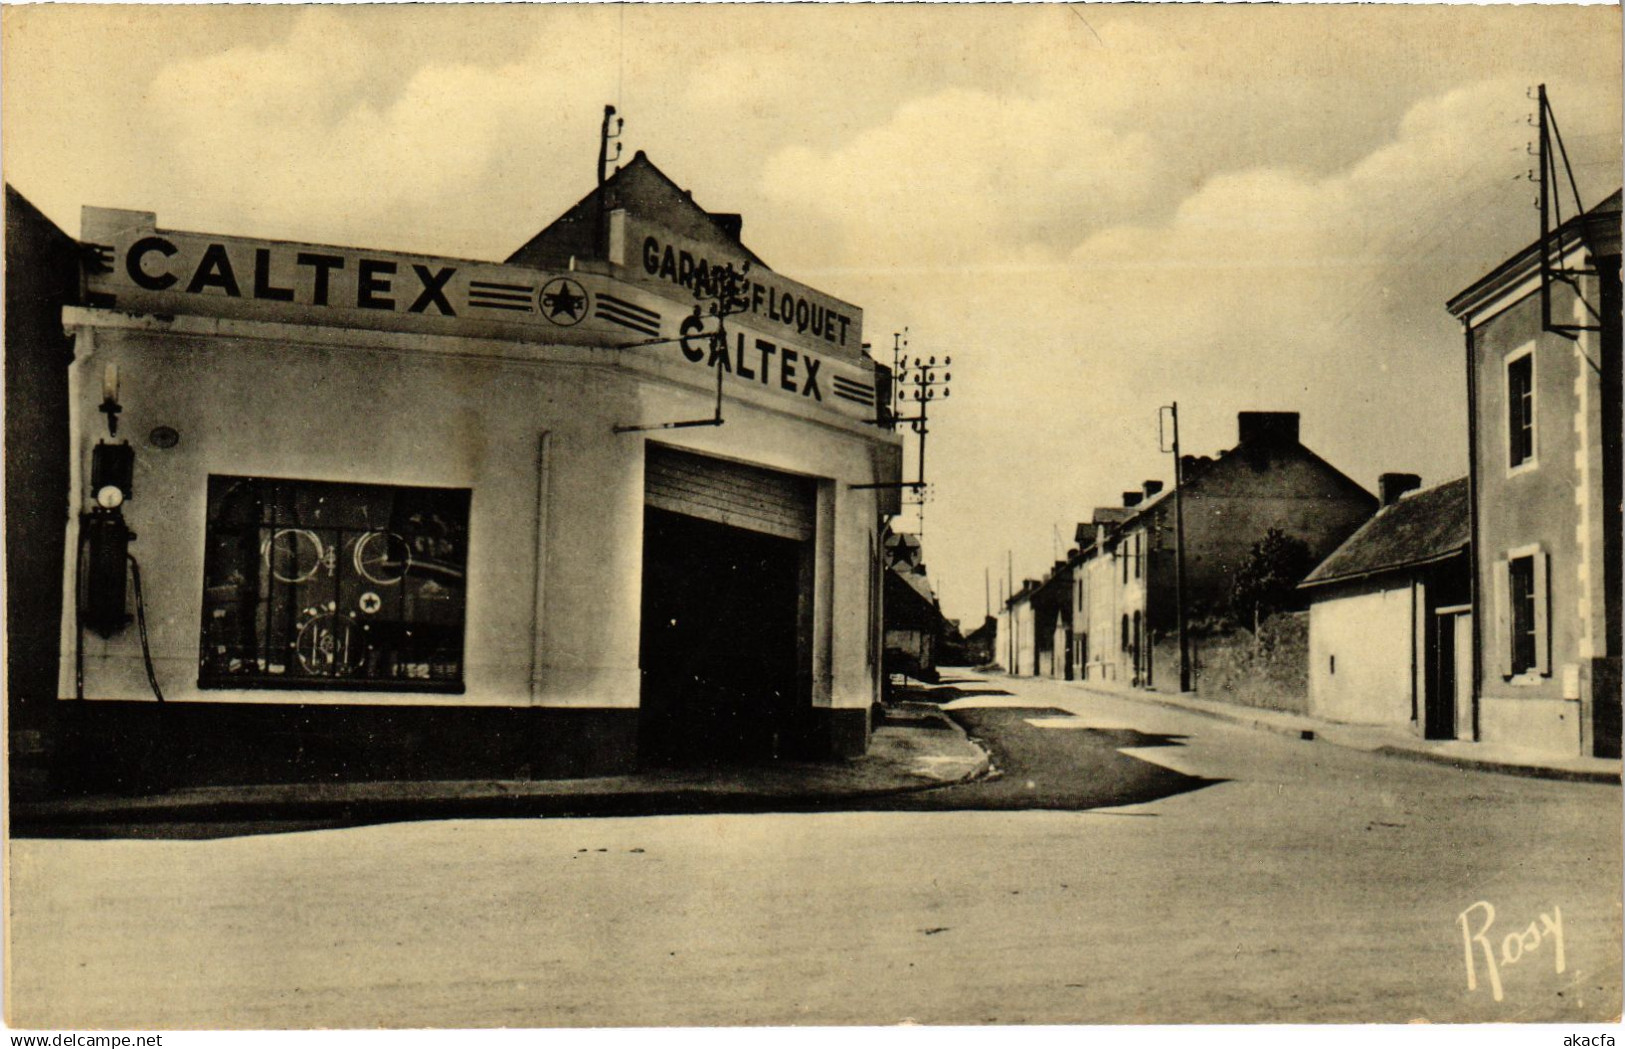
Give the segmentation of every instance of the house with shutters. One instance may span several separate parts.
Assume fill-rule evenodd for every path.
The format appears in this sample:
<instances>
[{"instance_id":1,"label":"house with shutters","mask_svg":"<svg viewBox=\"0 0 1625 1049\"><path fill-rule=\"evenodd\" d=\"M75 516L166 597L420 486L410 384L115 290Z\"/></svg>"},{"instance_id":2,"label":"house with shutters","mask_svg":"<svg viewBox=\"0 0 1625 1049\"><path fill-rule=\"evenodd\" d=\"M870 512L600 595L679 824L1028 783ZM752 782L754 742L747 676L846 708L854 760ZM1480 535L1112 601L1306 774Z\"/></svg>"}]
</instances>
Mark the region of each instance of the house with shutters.
<instances>
[{"instance_id":1,"label":"house with shutters","mask_svg":"<svg viewBox=\"0 0 1625 1049\"><path fill-rule=\"evenodd\" d=\"M1561 755L1617 757L1620 753L1621 565L1621 398L1620 195L1619 191L1492 268L1447 303L1463 328L1468 396L1470 518L1473 552L1472 739Z\"/></svg>"}]
</instances>

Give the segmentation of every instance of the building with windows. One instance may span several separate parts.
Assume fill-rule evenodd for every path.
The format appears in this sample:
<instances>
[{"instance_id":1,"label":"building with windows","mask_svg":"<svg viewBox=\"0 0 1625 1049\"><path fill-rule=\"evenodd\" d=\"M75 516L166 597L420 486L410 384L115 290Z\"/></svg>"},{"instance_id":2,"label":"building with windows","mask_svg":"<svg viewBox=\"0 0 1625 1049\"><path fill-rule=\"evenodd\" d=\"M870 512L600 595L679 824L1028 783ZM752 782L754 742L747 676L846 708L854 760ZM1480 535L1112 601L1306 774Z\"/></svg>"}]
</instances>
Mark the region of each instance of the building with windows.
<instances>
[{"instance_id":1,"label":"building with windows","mask_svg":"<svg viewBox=\"0 0 1625 1049\"><path fill-rule=\"evenodd\" d=\"M1102 551L1115 548L1116 530L1132 516L1144 493L1124 493L1125 506L1095 508L1090 522L1079 523L1075 534L1078 545L1071 558L1070 582L1072 665L1076 679L1135 683L1135 670L1144 664L1142 650L1132 626L1137 621L1142 628L1145 603L1144 575L1118 579L1137 562L1130 557L1101 556ZM1160 482L1148 482L1148 486L1160 491Z\"/></svg>"},{"instance_id":2,"label":"building with windows","mask_svg":"<svg viewBox=\"0 0 1625 1049\"><path fill-rule=\"evenodd\" d=\"M1300 588L1309 600L1308 713L1331 721L1392 727L1431 739L1471 739L1471 636L1468 486L1466 477L1408 496L1421 482L1415 474L1387 474L1378 479L1382 508L1307 576Z\"/></svg>"},{"instance_id":3,"label":"building with windows","mask_svg":"<svg viewBox=\"0 0 1625 1049\"><path fill-rule=\"evenodd\" d=\"M1182 462L1185 578L1183 592L1187 621L1194 623L1225 616L1235 575L1271 528L1305 543L1314 562L1324 558L1373 514L1377 499L1300 442L1298 413L1241 412L1236 445L1213 458L1186 456ZM1173 691L1180 689L1176 546L1175 491L1154 480L1124 494L1122 507L1097 509L1091 522L1078 526L1079 550L1070 569L1072 664L1078 677Z\"/></svg>"},{"instance_id":4,"label":"building with windows","mask_svg":"<svg viewBox=\"0 0 1625 1049\"><path fill-rule=\"evenodd\" d=\"M881 524L897 507L900 439L877 420L877 367L863 351L860 309L773 272L741 243L739 216L706 212L641 154L503 263L165 229L153 213L86 207L81 232L85 296L59 316L76 343L67 374L65 536L56 582L61 603L58 687L82 773L121 784L420 776L597 774L654 762L714 762L863 752L880 680Z\"/></svg>"},{"instance_id":5,"label":"building with windows","mask_svg":"<svg viewBox=\"0 0 1625 1049\"><path fill-rule=\"evenodd\" d=\"M995 659L1006 668L1006 672L1015 675L1034 676L1037 672L1037 647L1035 631L1035 609L1032 598L1042 581L1034 579L1025 579L1015 593L1007 597L998 620Z\"/></svg>"},{"instance_id":6,"label":"building with windows","mask_svg":"<svg viewBox=\"0 0 1625 1049\"><path fill-rule=\"evenodd\" d=\"M1567 755L1620 755L1620 543L1621 539L1620 194L1616 194L1500 264L1448 302L1448 309L1464 325L1469 411L1471 514L1473 552L1473 739Z\"/></svg>"}]
</instances>

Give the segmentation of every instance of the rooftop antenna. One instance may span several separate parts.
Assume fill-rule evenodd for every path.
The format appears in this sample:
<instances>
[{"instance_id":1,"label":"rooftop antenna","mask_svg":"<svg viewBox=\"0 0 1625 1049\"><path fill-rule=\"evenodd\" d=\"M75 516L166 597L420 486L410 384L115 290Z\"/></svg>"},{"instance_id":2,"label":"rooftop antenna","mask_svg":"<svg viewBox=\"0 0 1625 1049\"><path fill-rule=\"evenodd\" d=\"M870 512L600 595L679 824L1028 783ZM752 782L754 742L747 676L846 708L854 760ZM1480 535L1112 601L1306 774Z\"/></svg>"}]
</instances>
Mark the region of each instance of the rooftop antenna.
<instances>
[{"instance_id":1,"label":"rooftop antenna","mask_svg":"<svg viewBox=\"0 0 1625 1049\"><path fill-rule=\"evenodd\" d=\"M1577 342L1581 332L1601 330L1601 313L1587 299L1578 278L1598 275L1594 269L1571 266L1565 263L1567 243L1576 237L1590 249L1590 232L1583 221L1584 210L1571 165L1545 87L1543 83L1536 88L1537 117L1533 122L1538 127L1539 193L1535 203L1540 213L1540 292L1543 329ZM1576 300L1591 316L1593 323L1554 323L1552 313L1552 290L1559 282L1572 289ZM1563 187L1560 175L1565 175L1574 210L1571 220L1575 228L1566 230L1563 214Z\"/></svg>"},{"instance_id":2,"label":"rooftop antenna","mask_svg":"<svg viewBox=\"0 0 1625 1049\"><path fill-rule=\"evenodd\" d=\"M620 133L624 122L616 114L616 106L605 105L601 128L596 177L599 191L596 195L596 221L600 258L608 259L610 253L609 234L607 216L608 208L603 188L609 177L611 164L619 160L621 153ZM610 150L612 142L614 146L613 155Z\"/></svg>"},{"instance_id":3,"label":"rooftop antenna","mask_svg":"<svg viewBox=\"0 0 1625 1049\"><path fill-rule=\"evenodd\" d=\"M601 132L597 171L597 184L602 186L609 176L609 166L619 161L622 147L619 139L624 121L616 115L617 111L615 105L605 105ZM612 142L614 146L613 156L610 152Z\"/></svg>"}]
</instances>

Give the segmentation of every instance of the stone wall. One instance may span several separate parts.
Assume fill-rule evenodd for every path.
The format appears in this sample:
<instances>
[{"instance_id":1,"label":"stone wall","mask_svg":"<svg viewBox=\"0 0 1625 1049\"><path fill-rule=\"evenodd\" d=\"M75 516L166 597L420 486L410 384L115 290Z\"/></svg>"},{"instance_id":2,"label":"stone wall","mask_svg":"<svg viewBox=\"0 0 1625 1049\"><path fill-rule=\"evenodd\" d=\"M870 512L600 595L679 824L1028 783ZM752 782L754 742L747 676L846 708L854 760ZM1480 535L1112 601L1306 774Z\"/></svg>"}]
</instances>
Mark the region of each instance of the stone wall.
<instances>
[{"instance_id":1,"label":"stone wall","mask_svg":"<svg viewBox=\"0 0 1625 1049\"><path fill-rule=\"evenodd\" d=\"M1256 637L1251 630L1239 627L1228 633L1190 639L1197 694L1200 698L1253 707L1297 713L1308 713L1308 613L1282 613L1263 621ZM1165 658L1159 645L1159 667L1171 668L1172 674L1159 674L1159 687L1171 679L1177 689L1177 642Z\"/></svg>"}]
</instances>

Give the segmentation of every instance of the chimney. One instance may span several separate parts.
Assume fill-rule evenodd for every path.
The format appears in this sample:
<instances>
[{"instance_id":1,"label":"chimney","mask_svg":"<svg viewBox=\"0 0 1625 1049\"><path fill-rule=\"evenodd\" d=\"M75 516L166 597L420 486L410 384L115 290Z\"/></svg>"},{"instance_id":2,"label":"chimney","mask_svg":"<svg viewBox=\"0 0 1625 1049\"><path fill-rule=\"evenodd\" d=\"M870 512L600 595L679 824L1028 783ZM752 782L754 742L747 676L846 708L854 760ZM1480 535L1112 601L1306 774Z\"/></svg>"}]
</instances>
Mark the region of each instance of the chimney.
<instances>
[{"instance_id":1,"label":"chimney","mask_svg":"<svg viewBox=\"0 0 1625 1049\"><path fill-rule=\"evenodd\" d=\"M742 231L742 215L738 213L722 213L714 212L709 214L712 220L723 233L735 240L740 239Z\"/></svg>"},{"instance_id":2,"label":"chimney","mask_svg":"<svg viewBox=\"0 0 1625 1049\"><path fill-rule=\"evenodd\" d=\"M1387 507L1397 503L1406 493L1420 489L1422 479L1416 474L1390 472L1381 474L1378 480L1381 506Z\"/></svg>"},{"instance_id":3,"label":"chimney","mask_svg":"<svg viewBox=\"0 0 1625 1049\"><path fill-rule=\"evenodd\" d=\"M1267 446L1285 446L1298 444L1299 438L1299 414L1295 412L1239 412L1238 417L1238 443L1244 445Z\"/></svg>"},{"instance_id":4,"label":"chimney","mask_svg":"<svg viewBox=\"0 0 1625 1049\"><path fill-rule=\"evenodd\" d=\"M1134 507L1140 504L1143 498L1143 493L1139 491L1127 491L1122 494L1123 506L1126 508Z\"/></svg>"},{"instance_id":5,"label":"chimney","mask_svg":"<svg viewBox=\"0 0 1625 1049\"><path fill-rule=\"evenodd\" d=\"M1162 481L1158 480L1145 480L1142 486L1145 500L1149 500L1162 492L1164 485Z\"/></svg>"}]
</instances>

